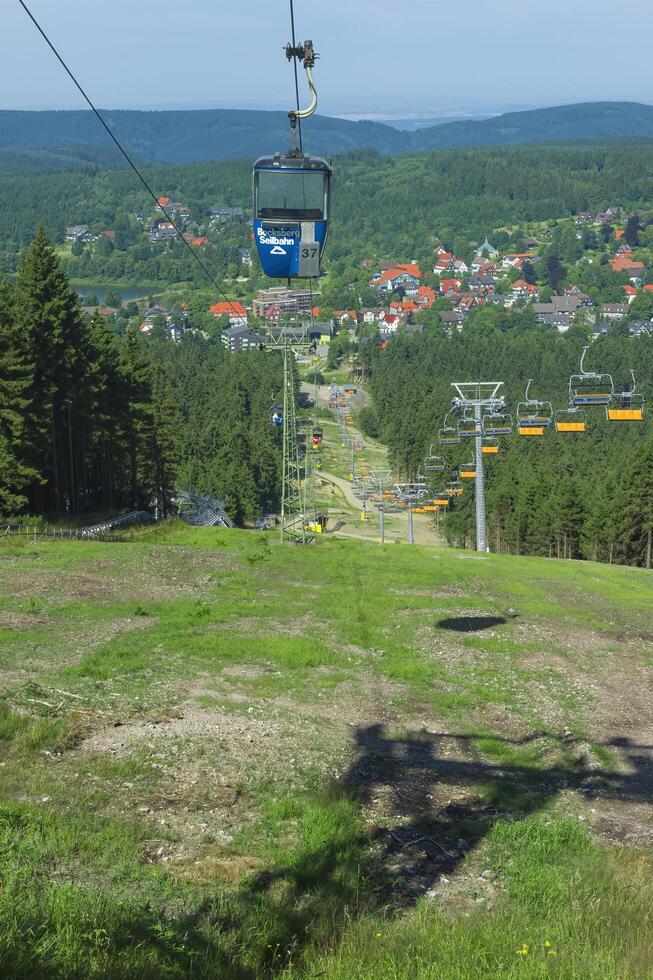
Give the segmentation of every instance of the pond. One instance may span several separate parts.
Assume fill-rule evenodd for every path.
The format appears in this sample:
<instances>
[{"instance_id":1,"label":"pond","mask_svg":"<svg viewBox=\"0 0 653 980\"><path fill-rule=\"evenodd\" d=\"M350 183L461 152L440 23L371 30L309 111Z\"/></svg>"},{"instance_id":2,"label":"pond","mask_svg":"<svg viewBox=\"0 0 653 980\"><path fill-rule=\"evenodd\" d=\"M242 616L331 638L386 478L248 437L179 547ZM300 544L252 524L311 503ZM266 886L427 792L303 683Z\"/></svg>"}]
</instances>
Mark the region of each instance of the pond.
<instances>
[{"instance_id":1,"label":"pond","mask_svg":"<svg viewBox=\"0 0 653 980\"><path fill-rule=\"evenodd\" d=\"M108 285L83 284L79 284L72 283L73 287L83 302L86 297L96 296L100 305L104 304L107 291L119 293L122 301L126 301L137 300L154 295L161 291L161 287L124 287Z\"/></svg>"}]
</instances>

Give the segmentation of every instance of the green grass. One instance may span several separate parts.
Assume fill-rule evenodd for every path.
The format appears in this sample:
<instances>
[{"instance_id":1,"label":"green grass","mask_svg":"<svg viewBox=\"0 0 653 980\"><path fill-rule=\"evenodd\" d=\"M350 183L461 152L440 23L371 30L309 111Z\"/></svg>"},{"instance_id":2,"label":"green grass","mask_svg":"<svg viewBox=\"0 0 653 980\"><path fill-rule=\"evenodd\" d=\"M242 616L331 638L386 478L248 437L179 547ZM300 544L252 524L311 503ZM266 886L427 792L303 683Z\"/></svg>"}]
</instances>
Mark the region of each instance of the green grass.
<instances>
[{"instance_id":1,"label":"green grass","mask_svg":"<svg viewBox=\"0 0 653 980\"><path fill-rule=\"evenodd\" d=\"M0 669L0 975L15 977L108 977L334 978L619 977L653 975L653 859L644 849L607 842L592 829L604 806L612 819L647 801L647 783L638 776L638 746L618 748L604 732L614 708L614 737L629 734L615 705L615 677L636 690L650 658L653 579L643 570L409 547L393 548L326 538L305 549L280 546L277 536L170 524L123 544L80 542L0 544Z\"/></svg>"}]
</instances>

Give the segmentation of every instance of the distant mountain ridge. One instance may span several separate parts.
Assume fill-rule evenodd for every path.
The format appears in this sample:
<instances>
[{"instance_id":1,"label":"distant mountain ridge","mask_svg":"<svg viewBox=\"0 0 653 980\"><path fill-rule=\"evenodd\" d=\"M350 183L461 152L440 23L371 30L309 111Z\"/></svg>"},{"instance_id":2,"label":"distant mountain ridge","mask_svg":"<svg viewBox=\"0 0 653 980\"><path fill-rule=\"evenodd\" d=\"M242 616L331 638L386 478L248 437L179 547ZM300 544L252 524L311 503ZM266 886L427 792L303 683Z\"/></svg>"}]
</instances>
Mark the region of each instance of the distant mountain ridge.
<instances>
[{"instance_id":1,"label":"distant mountain ridge","mask_svg":"<svg viewBox=\"0 0 653 980\"><path fill-rule=\"evenodd\" d=\"M305 144L308 152L326 156L370 148L384 154L399 154L421 150L516 144L562 140L585 140L653 137L653 106L630 102L595 102L508 113L484 120L447 122L414 131L401 131L383 123L364 121L357 122L319 115L304 123ZM282 112L217 109L160 111L103 110L103 114L123 144L141 162L179 164L234 158L250 158L288 146L288 117ZM119 160L107 136L90 111L32 111L0 110L0 160L27 160L30 166L48 166L50 160L63 167L70 158L70 166L108 165Z\"/></svg>"}]
</instances>

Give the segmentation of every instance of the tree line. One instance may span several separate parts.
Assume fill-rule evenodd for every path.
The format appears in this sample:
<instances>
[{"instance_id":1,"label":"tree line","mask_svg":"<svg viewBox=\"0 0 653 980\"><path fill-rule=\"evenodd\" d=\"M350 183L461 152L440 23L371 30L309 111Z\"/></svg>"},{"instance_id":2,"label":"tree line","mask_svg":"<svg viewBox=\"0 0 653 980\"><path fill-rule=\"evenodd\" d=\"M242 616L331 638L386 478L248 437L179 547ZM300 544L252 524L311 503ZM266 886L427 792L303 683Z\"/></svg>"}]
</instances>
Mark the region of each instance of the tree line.
<instances>
[{"instance_id":1,"label":"tree line","mask_svg":"<svg viewBox=\"0 0 653 980\"><path fill-rule=\"evenodd\" d=\"M462 256L489 233L500 247L510 241L519 249L524 227L534 222L554 220L615 205L642 214L653 205L653 150L649 142L618 143L447 150L395 157L360 151L336 159L330 241L324 266L341 289L360 275L362 259L417 260L427 269L433 257L435 235ZM7 271L13 271L18 251L28 243L36 223L41 219L51 240L61 242L67 225L82 223L116 231L115 245L104 244L109 255L96 257L93 250L69 260L68 273L93 278L99 271L128 280L193 281L194 274L181 250L149 247L143 233L127 220L131 213L149 214L152 203L129 171L109 170L92 174L59 171L39 176L5 173L0 188L0 260ZM149 183L162 194L188 204L195 221L204 221L212 204L251 207L250 161L227 161L145 169ZM208 258L218 275L238 267L237 247L250 244L248 230L238 225L223 231ZM578 243L572 231L559 244L563 262L573 262ZM346 306L338 297L331 305Z\"/></svg>"},{"instance_id":2,"label":"tree line","mask_svg":"<svg viewBox=\"0 0 653 980\"><path fill-rule=\"evenodd\" d=\"M73 515L143 507L169 514L175 488L191 485L229 498L229 510L238 521L271 507L278 492L279 447L266 416L274 389L280 389L280 359L263 355L231 354L202 334L188 335L179 347L170 340L149 340L131 327L120 337L101 316L86 317L42 228L24 252L15 280L0 281L0 515Z\"/></svg>"},{"instance_id":3,"label":"tree line","mask_svg":"<svg viewBox=\"0 0 653 980\"><path fill-rule=\"evenodd\" d=\"M653 528L653 437L651 423L608 423L603 407L590 410L586 434L566 435L550 430L541 438L521 438L517 435L501 440L499 456L486 458L488 538L494 551L650 565ZM451 381L504 380L508 408L515 422L518 402L523 398L528 378L534 379L529 396L552 402L555 409L568 407L568 378L578 370L581 350L588 340L581 330L573 329L563 336L545 326L530 326L525 316L503 313L503 329L488 327L481 312L471 315L462 332L449 337L433 330L416 337L397 336L382 350L374 342L368 345L366 356L371 374L373 410L364 421L387 441L395 468L405 475L417 473L430 449L448 459L448 478L452 478L458 465L472 460L474 449L471 440L451 449L438 446L438 432L451 405ZM635 369L641 391L650 399L653 395L653 342L650 336L630 337L617 328L592 343L586 361L586 369L612 373L617 391L628 389L631 369ZM446 534L452 544L471 546L475 532L472 484L460 499L453 501L446 519ZM442 480L433 487L442 489Z\"/></svg>"}]
</instances>

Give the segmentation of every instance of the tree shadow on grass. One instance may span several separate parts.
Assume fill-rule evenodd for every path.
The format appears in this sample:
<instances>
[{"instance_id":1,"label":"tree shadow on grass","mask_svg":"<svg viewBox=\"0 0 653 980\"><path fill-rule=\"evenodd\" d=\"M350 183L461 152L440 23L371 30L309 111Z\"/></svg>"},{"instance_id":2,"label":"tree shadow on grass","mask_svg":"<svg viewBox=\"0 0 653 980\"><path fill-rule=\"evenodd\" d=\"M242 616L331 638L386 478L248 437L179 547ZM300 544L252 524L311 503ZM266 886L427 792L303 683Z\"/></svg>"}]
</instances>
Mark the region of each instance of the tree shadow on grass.
<instances>
[{"instance_id":1,"label":"tree shadow on grass","mask_svg":"<svg viewBox=\"0 0 653 980\"><path fill-rule=\"evenodd\" d=\"M505 617L493 616L467 616L461 617L443 618L437 622L436 626L440 629L458 632L474 632L491 628L497 626L504 625L507 621Z\"/></svg>"}]
</instances>

